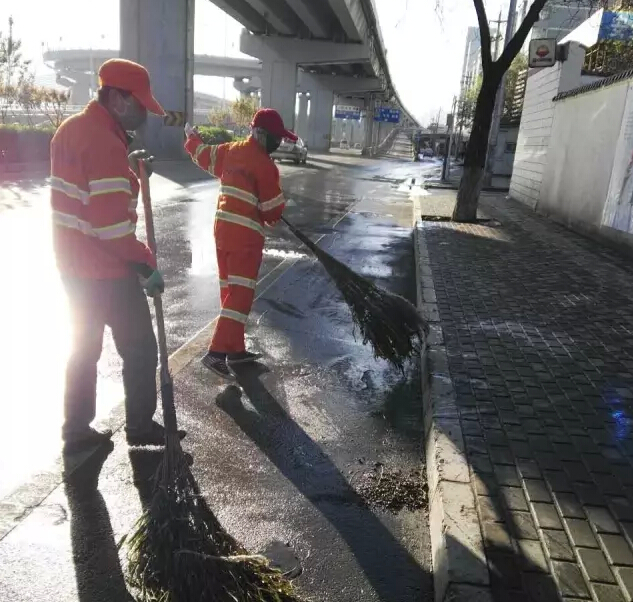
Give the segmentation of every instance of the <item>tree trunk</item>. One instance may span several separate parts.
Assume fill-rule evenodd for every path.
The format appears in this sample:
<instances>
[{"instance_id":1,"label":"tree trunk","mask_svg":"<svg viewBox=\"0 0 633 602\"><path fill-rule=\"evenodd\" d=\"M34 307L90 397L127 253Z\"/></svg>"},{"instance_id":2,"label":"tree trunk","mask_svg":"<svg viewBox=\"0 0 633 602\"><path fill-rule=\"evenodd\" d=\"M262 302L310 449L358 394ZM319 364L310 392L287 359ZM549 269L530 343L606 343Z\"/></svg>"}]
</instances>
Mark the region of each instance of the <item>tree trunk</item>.
<instances>
[{"instance_id":1,"label":"tree trunk","mask_svg":"<svg viewBox=\"0 0 633 602\"><path fill-rule=\"evenodd\" d=\"M477 217L477 210L479 198L483 182L488 146L488 139L492 121L497 90L500 84L501 76L494 73L494 65L491 69L492 73L485 74L477 100L472 129L465 155L463 173L460 183L452 219L458 222L475 222Z\"/></svg>"}]
</instances>

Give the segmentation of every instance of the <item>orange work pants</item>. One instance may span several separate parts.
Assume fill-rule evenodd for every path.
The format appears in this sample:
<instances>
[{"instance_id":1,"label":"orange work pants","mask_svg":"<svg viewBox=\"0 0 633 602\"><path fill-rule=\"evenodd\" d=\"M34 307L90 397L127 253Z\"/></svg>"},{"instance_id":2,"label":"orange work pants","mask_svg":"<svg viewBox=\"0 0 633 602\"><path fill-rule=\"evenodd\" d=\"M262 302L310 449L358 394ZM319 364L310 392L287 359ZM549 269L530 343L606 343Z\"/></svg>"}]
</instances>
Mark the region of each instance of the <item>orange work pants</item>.
<instances>
[{"instance_id":1,"label":"orange work pants","mask_svg":"<svg viewBox=\"0 0 633 602\"><path fill-rule=\"evenodd\" d=\"M217 256L220 285L221 305L221 310L210 345L209 350L214 352L229 353L237 353L245 351L245 328L253 302L257 278L262 259L263 249L259 247L242 249L237 251L217 249Z\"/></svg>"}]
</instances>

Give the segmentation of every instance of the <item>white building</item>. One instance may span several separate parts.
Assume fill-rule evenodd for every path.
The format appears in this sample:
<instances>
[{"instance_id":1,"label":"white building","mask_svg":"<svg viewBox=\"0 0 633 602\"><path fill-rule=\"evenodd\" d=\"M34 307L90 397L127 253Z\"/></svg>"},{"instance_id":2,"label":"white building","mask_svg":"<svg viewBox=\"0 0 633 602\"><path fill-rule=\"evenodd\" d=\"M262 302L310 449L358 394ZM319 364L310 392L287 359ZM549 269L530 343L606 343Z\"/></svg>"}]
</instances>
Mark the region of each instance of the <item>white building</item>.
<instances>
[{"instance_id":1,"label":"white building","mask_svg":"<svg viewBox=\"0 0 633 602\"><path fill-rule=\"evenodd\" d=\"M541 11L540 15L540 19L534 26L532 30L531 39L548 38L555 38L559 41L569 33L575 29L600 7L600 3L595 0L549 0Z\"/></svg>"}]
</instances>

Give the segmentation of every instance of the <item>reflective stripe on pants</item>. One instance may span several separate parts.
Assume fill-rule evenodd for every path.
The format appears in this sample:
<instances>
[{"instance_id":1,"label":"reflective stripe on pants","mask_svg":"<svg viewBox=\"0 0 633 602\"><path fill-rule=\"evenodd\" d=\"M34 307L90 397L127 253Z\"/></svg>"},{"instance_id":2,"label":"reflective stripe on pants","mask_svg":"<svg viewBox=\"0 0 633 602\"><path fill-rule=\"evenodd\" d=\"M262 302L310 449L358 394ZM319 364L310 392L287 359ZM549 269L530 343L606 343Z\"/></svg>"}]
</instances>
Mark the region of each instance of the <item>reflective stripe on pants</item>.
<instances>
[{"instance_id":1,"label":"reflective stripe on pants","mask_svg":"<svg viewBox=\"0 0 633 602\"><path fill-rule=\"evenodd\" d=\"M214 352L233 353L238 353L245 350L245 342L244 337L246 322L252 306L255 290L255 286L262 259L262 248L256 248L237 251L228 251L217 249L218 268L221 287L221 313L216 325L209 349Z\"/></svg>"}]
</instances>

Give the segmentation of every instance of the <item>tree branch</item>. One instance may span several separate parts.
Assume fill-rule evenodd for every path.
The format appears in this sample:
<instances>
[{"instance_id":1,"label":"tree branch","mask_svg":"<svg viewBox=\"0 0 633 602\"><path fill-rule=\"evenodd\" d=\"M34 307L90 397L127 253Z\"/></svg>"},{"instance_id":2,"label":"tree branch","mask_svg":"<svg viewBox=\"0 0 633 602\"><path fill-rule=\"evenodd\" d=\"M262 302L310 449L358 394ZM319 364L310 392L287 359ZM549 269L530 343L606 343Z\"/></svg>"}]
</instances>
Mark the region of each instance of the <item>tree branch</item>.
<instances>
[{"instance_id":1,"label":"tree branch","mask_svg":"<svg viewBox=\"0 0 633 602\"><path fill-rule=\"evenodd\" d=\"M503 51L497 62L502 73L506 72L515 57L521 49L532 27L539 19L540 12L548 0L534 0L527 13L523 21Z\"/></svg>"},{"instance_id":2,"label":"tree branch","mask_svg":"<svg viewBox=\"0 0 633 602\"><path fill-rule=\"evenodd\" d=\"M492 63L491 42L491 38L489 25L483 0L473 0L478 20L481 45L482 69L485 74L488 70Z\"/></svg>"}]
</instances>

